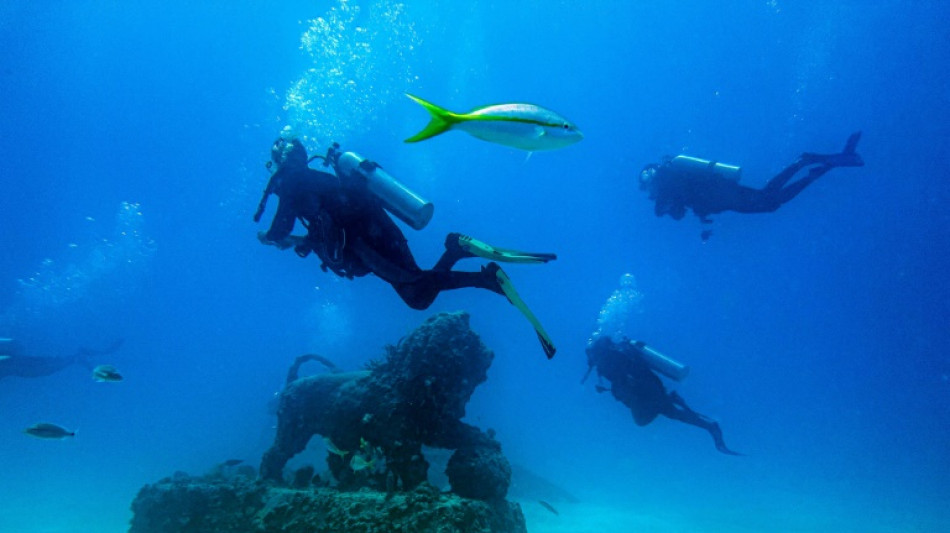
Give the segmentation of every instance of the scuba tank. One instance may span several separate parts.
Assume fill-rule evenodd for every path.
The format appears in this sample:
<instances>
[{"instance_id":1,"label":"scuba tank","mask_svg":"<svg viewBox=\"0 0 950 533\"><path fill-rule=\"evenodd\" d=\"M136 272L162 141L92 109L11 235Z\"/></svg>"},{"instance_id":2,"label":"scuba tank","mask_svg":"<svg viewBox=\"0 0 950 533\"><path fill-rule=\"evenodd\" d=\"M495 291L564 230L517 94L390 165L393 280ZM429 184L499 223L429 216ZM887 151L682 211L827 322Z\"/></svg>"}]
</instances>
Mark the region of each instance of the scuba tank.
<instances>
[{"instance_id":1,"label":"scuba tank","mask_svg":"<svg viewBox=\"0 0 950 533\"><path fill-rule=\"evenodd\" d=\"M650 368L658 372L675 381L681 381L689 374L689 367L680 363L675 360L670 358L641 341L635 341L631 340L630 343L637 349L639 353Z\"/></svg>"},{"instance_id":2,"label":"scuba tank","mask_svg":"<svg viewBox=\"0 0 950 533\"><path fill-rule=\"evenodd\" d=\"M730 181L739 182L741 175L741 167L701 159L689 156L679 155L670 160L670 165L679 170L710 173L715 176L720 176Z\"/></svg>"},{"instance_id":3,"label":"scuba tank","mask_svg":"<svg viewBox=\"0 0 950 533\"><path fill-rule=\"evenodd\" d=\"M332 164L338 176L343 180L356 173L365 178L368 189L381 200L385 209L414 229L419 230L423 229L432 218L434 210L433 204L423 199L389 174L377 164L367 160L353 152L340 152L338 143L334 143L325 157L325 164Z\"/></svg>"}]
</instances>

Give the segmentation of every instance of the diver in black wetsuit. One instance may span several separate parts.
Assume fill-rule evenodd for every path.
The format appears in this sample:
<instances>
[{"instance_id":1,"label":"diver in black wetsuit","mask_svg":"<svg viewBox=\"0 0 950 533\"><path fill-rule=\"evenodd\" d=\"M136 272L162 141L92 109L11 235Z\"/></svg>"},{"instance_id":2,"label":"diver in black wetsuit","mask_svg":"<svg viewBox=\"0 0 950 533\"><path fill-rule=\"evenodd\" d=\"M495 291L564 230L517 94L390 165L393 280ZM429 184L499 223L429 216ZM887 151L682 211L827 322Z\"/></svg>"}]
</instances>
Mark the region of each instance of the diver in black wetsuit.
<instances>
[{"instance_id":1,"label":"diver in black wetsuit","mask_svg":"<svg viewBox=\"0 0 950 533\"><path fill-rule=\"evenodd\" d=\"M745 213L757 213L772 212L796 196L809 185L834 167L857 167L865 165L855 150L861 134L857 132L849 137L842 153L826 155L804 152L797 160L767 182L763 189L755 189L738 184L739 168L682 156L667 160L661 164L651 164L644 167L639 176L640 189L648 192L650 199L655 201L655 216L669 215L678 221L685 216L687 209L691 209L705 225L711 223L709 215L730 211ZM788 183L797 173L805 168L809 168L808 174L794 182ZM705 240L711 233L707 230L702 233Z\"/></svg>"},{"instance_id":2,"label":"diver in black wetsuit","mask_svg":"<svg viewBox=\"0 0 950 533\"><path fill-rule=\"evenodd\" d=\"M719 424L705 416L689 408L682 397L674 391L668 393L660 379L651 369L644 359L642 343L637 343L625 338L623 342L616 343L608 335L601 335L589 344L586 351L589 365L588 374L596 367L598 375L611 383L610 391L615 398L629 408L637 425L644 427L660 415L705 429L713 437L717 450L727 455L742 455L729 449L725 444ZM609 389L597 386L598 392L604 392Z\"/></svg>"},{"instance_id":3,"label":"diver in black wetsuit","mask_svg":"<svg viewBox=\"0 0 950 533\"><path fill-rule=\"evenodd\" d=\"M453 271L452 267L461 259L478 255L504 261L536 263L555 259L554 254L536 254L499 249L457 233L448 234L445 243L446 251L431 269L423 270L416 263L403 233L386 212L380 199L368 189L365 175L353 170L349 175L337 175L310 168L307 151L300 140L279 138L272 146L272 163L276 165L254 219L259 222L268 195L275 194L281 199L269 231L257 234L260 242L284 249L291 247L303 258L313 251L322 261L322 268L349 279L372 273L390 284L411 308L421 310L429 307L441 291L470 287L490 290L507 297L533 324L547 356L553 357L555 347L534 316L518 296L505 272L494 262L490 262L478 272ZM308 231L305 236L290 235L298 219ZM340 157L333 147L325 159L328 164L340 168L332 159ZM364 160L359 170L372 172L376 164Z\"/></svg>"}]
</instances>

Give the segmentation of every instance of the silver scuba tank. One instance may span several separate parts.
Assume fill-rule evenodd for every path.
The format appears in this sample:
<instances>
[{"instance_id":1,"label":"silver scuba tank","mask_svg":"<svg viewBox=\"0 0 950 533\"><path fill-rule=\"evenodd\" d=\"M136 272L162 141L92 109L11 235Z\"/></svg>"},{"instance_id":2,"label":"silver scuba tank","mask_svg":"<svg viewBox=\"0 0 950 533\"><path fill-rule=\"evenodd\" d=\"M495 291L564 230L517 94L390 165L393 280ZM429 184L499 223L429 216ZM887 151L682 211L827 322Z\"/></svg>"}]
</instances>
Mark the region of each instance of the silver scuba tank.
<instances>
[{"instance_id":1,"label":"silver scuba tank","mask_svg":"<svg viewBox=\"0 0 950 533\"><path fill-rule=\"evenodd\" d=\"M353 152L342 152L336 161L336 168L338 175L345 176L353 172L357 172L366 178L368 189L379 198L387 210L414 229L419 230L423 229L433 217L434 205L420 197L377 165L370 171L360 165L365 159Z\"/></svg>"},{"instance_id":2,"label":"silver scuba tank","mask_svg":"<svg viewBox=\"0 0 950 533\"><path fill-rule=\"evenodd\" d=\"M689 373L690 368L669 357L640 341L634 341L629 341L635 346L649 367L675 381L682 381Z\"/></svg>"},{"instance_id":3,"label":"silver scuba tank","mask_svg":"<svg viewBox=\"0 0 950 533\"><path fill-rule=\"evenodd\" d=\"M708 172L732 181L739 182L741 175L741 167L701 159L689 156L682 155L678 155L671 160L670 165L678 169L699 172Z\"/></svg>"}]
</instances>

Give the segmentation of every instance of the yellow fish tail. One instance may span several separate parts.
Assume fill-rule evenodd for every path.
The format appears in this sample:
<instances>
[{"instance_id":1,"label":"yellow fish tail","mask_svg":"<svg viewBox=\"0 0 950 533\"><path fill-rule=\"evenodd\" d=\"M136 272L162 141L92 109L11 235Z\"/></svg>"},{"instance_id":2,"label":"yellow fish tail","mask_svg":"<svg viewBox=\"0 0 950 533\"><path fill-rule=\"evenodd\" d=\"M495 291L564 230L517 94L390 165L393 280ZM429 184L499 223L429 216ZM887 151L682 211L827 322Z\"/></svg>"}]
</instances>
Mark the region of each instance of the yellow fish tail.
<instances>
[{"instance_id":1,"label":"yellow fish tail","mask_svg":"<svg viewBox=\"0 0 950 533\"><path fill-rule=\"evenodd\" d=\"M431 119L424 129L415 135L405 140L406 143L412 143L422 141L446 132L455 124L461 121L458 115L438 106L413 95L406 93L408 97L425 108L431 114Z\"/></svg>"}]
</instances>

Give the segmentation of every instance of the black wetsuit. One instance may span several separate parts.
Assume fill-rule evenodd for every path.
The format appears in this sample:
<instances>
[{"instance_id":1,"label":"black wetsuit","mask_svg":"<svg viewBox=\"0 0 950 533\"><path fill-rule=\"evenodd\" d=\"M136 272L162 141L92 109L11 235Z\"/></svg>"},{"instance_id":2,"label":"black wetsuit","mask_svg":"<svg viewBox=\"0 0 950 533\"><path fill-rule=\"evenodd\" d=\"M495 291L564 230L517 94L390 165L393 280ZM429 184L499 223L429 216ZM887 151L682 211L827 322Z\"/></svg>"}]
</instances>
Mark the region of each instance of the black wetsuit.
<instances>
[{"instance_id":1,"label":"black wetsuit","mask_svg":"<svg viewBox=\"0 0 950 533\"><path fill-rule=\"evenodd\" d=\"M610 391L615 398L629 408L637 425L644 427L660 415L705 429L712 435L717 449L721 452L732 455L740 455L726 446L718 423L692 410L676 392L667 392L660 378L652 371L643 358L639 347L632 341L626 339L618 344L606 336L601 336L587 348L589 368L596 368L598 375L611 383Z\"/></svg>"},{"instance_id":2,"label":"black wetsuit","mask_svg":"<svg viewBox=\"0 0 950 533\"><path fill-rule=\"evenodd\" d=\"M682 219L689 208L704 222L709 223L709 215L730 211L742 213L759 213L772 212L790 200L828 171L837 166L864 166L860 156L854 151L860 136L859 131L849 138L844 151L840 154L825 155L808 153L803 154L794 162L768 181L762 189L756 189L741 185L736 181L711 172L677 168L671 160L656 167L656 175L642 187L649 191L650 199L655 201L655 214L659 217L667 214L677 220ZM809 168L808 174L796 181L789 183L794 176L805 168Z\"/></svg>"},{"instance_id":3,"label":"black wetsuit","mask_svg":"<svg viewBox=\"0 0 950 533\"><path fill-rule=\"evenodd\" d=\"M456 247L447 246L447 251L431 270L423 270L417 265L403 233L385 211L381 203L366 187L365 179L358 175L342 177L312 169L304 165L287 162L272 177L267 192L273 192L281 199L271 226L265 236L266 240L279 243L289 239L296 220L301 220L307 229L307 237L296 246L297 254L304 256L313 250L323 262L323 267L349 279L372 273L391 284L403 300L413 309L427 309L441 291L469 287L484 288L503 294L492 270L484 269L480 272L458 272L450 270L459 259L469 256Z\"/></svg>"},{"instance_id":4,"label":"black wetsuit","mask_svg":"<svg viewBox=\"0 0 950 533\"><path fill-rule=\"evenodd\" d=\"M806 165L799 160L774 177L761 189L755 189L718 175L702 172L698 173L676 169L668 162L659 167L650 190L650 198L655 201L655 214L659 216L668 215L677 220L684 218L687 209L691 209L701 220L707 221L709 215L730 211L745 213L757 213L772 212L793 198L832 167L827 165L814 166L807 176L788 185L789 180Z\"/></svg>"}]
</instances>

